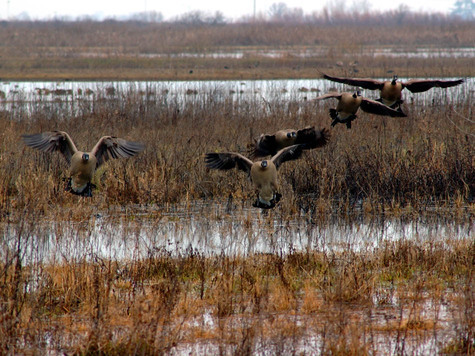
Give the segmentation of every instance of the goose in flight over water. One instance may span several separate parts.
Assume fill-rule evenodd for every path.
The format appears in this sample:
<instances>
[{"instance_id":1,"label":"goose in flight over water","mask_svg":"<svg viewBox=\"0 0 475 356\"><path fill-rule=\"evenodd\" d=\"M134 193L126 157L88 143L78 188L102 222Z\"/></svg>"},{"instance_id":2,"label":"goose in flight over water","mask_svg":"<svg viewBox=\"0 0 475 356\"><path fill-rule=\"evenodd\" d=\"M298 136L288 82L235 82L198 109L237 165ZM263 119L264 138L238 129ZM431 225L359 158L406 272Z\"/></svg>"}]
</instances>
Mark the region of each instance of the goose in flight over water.
<instances>
[{"instance_id":1,"label":"goose in flight over water","mask_svg":"<svg viewBox=\"0 0 475 356\"><path fill-rule=\"evenodd\" d=\"M332 107L329 111L332 121L331 125L334 126L338 123L342 123L346 124L347 128L351 129L351 122L357 118L356 113L360 107L363 111L377 115L397 117L405 117L406 115L401 111L395 110L379 102L362 97L360 91L353 93L354 94L346 92L341 93L335 92L331 92L313 99L314 101L325 100L333 98L337 99L338 103L336 109Z\"/></svg>"},{"instance_id":2,"label":"goose in flight over water","mask_svg":"<svg viewBox=\"0 0 475 356\"><path fill-rule=\"evenodd\" d=\"M253 150L251 153L251 157L261 157L270 155L273 156L280 150L286 147L297 144L305 144L304 149L311 149L324 146L328 143L330 137L330 133L328 129L317 130L313 127L308 127L299 130L291 129L280 130L272 134L262 134L253 146Z\"/></svg>"},{"instance_id":3,"label":"goose in flight over water","mask_svg":"<svg viewBox=\"0 0 475 356\"><path fill-rule=\"evenodd\" d=\"M266 209L270 209L275 207L282 195L278 193L277 171L281 164L287 161L298 159L302 153L304 145L292 145L280 150L269 160L256 161L254 162L241 154L232 152L218 153L206 153L205 158L206 166L211 169L226 170L236 168L247 173L250 177L253 184L257 191L258 196L256 201L252 206Z\"/></svg>"},{"instance_id":4,"label":"goose in flight over water","mask_svg":"<svg viewBox=\"0 0 475 356\"><path fill-rule=\"evenodd\" d=\"M79 151L70 136L65 131L52 131L30 135L22 135L22 139L26 145L44 152L53 152L58 151L63 155L70 167L70 178L67 185L66 190L74 194L91 197L93 185L91 181L94 173L97 168L110 159L131 157L144 150L145 146L141 143L127 141L123 139L112 136L103 136L90 152Z\"/></svg>"},{"instance_id":5,"label":"goose in flight over water","mask_svg":"<svg viewBox=\"0 0 475 356\"><path fill-rule=\"evenodd\" d=\"M366 78L349 78L330 76L322 72L323 78L336 82L372 90L380 90L380 98L376 100L392 108L400 110L400 106L403 102L402 97L402 90L406 88L413 93L425 92L435 87L446 88L458 85L464 82L464 79L450 80L437 80L433 79L421 80L410 80L406 82L398 81L398 76L394 74L392 80L382 81Z\"/></svg>"}]
</instances>

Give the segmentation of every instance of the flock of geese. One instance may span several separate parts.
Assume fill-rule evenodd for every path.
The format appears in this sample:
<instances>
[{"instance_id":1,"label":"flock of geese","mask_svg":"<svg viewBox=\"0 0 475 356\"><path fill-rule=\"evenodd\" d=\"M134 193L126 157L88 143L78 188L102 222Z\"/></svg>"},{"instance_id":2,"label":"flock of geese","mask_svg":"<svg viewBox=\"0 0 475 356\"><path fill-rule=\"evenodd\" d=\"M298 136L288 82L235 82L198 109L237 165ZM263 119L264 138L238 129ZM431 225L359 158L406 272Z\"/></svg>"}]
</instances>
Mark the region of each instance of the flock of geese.
<instances>
[{"instance_id":1,"label":"flock of geese","mask_svg":"<svg viewBox=\"0 0 475 356\"><path fill-rule=\"evenodd\" d=\"M252 206L264 209L274 208L281 198L278 189L277 170L283 163L300 158L303 151L325 146L331 137L328 129L317 130L312 126L300 130L288 129L278 131L273 134L262 134L255 142L249 158L237 152L205 153L205 164L209 169L228 170L236 168L247 173L257 192L257 199ZM144 150L146 146L139 142L133 142L112 136L103 136L90 152L79 151L70 136L65 131L52 131L29 135L21 135L26 145L44 152L60 152L70 166L70 176L65 190L81 196L91 197L94 186L91 182L96 169L110 159L132 157ZM323 78L333 81L372 90L380 90L380 98L375 100L362 97L359 90L353 93L343 92L331 92L313 99L317 100L338 99L337 107L328 110L334 127L337 123L346 124L347 128L351 128L351 122L357 118L356 114L359 108L366 112L378 115L397 117L408 116L401 110L402 98L402 90L406 88L413 93L423 92L435 87L446 88L461 84L465 80L412 80L401 83L396 75L390 81L380 81L371 79L346 78L330 76L322 73ZM253 160L269 156L269 159Z\"/></svg>"}]
</instances>

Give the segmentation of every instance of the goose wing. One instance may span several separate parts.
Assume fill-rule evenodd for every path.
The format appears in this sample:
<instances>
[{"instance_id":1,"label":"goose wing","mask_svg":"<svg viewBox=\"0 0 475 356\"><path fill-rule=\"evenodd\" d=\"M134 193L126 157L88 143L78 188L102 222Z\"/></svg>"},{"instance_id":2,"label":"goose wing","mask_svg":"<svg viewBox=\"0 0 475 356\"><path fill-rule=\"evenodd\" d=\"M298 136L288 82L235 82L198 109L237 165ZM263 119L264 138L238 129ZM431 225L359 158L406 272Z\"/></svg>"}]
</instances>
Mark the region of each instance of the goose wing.
<instances>
[{"instance_id":1,"label":"goose wing","mask_svg":"<svg viewBox=\"0 0 475 356\"><path fill-rule=\"evenodd\" d=\"M363 111L374 114L379 115L395 117L406 117L407 115L401 111L395 110L377 101L372 100L365 98L363 98L361 103L360 106Z\"/></svg>"},{"instance_id":2,"label":"goose wing","mask_svg":"<svg viewBox=\"0 0 475 356\"><path fill-rule=\"evenodd\" d=\"M241 170L249 174L253 163L250 159L238 153L229 152L225 153L205 153L205 162L207 167L213 169L224 170L228 170L236 167Z\"/></svg>"},{"instance_id":3,"label":"goose wing","mask_svg":"<svg viewBox=\"0 0 475 356\"><path fill-rule=\"evenodd\" d=\"M460 79L456 80L411 80L405 83L403 83L403 87L407 88L410 91L414 93L424 92L434 87L446 88L458 85L464 82L464 79Z\"/></svg>"},{"instance_id":4,"label":"goose wing","mask_svg":"<svg viewBox=\"0 0 475 356\"><path fill-rule=\"evenodd\" d=\"M277 143L275 134L273 135L268 134L264 134L259 137L260 138L256 141L254 149L251 155L251 157L261 157L274 154L277 152Z\"/></svg>"},{"instance_id":5,"label":"goose wing","mask_svg":"<svg viewBox=\"0 0 475 356\"><path fill-rule=\"evenodd\" d=\"M331 76L322 73L324 79L327 79L332 81L341 83L353 86L357 86L363 88L373 90L381 89L384 85L384 81L380 81L369 78L347 78Z\"/></svg>"},{"instance_id":6,"label":"goose wing","mask_svg":"<svg viewBox=\"0 0 475 356\"><path fill-rule=\"evenodd\" d=\"M324 128L318 131L313 127L307 127L297 131L297 135L295 143L298 144L305 144L305 148L311 149L312 148L322 147L328 143L330 137L330 133L328 129Z\"/></svg>"},{"instance_id":7,"label":"goose wing","mask_svg":"<svg viewBox=\"0 0 475 356\"><path fill-rule=\"evenodd\" d=\"M289 146L278 151L271 159L271 160L275 165L277 170L279 168L281 164L287 161L294 160L295 160L301 157L303 150L303 149L305 145L299 144L295 145Z\"/></svg>"},{"instance_id":8,"label":"goose wing","mask_svg":"<svg viewBox=\"0 0 475 356\"><path fill-rule=\"evenodd\" d=\"M145 144L138 142L133 142L124 140L124 139L112 136L103 136L96 144L91 152L91 154L95 156L97 160L97 167L110 159L122 158L126 158L131 157L137 154L145 149Z\"/></svg>"},{"instance_id":9,"label":"goose wing","mask_svg":"<svg viewBox=\"0 0 475 356\"><path fill-rule=\"evenodd\" d=\"M57 151L61 153L69 164L71 162L71 158L74 153L78 151L74 143L70 137L66 132L62 131L53 131L49 132L45 132L37 134L27 135L22 135L22 139L26 145L44 152L53 152Z\"/></svg>"}]
</instances>

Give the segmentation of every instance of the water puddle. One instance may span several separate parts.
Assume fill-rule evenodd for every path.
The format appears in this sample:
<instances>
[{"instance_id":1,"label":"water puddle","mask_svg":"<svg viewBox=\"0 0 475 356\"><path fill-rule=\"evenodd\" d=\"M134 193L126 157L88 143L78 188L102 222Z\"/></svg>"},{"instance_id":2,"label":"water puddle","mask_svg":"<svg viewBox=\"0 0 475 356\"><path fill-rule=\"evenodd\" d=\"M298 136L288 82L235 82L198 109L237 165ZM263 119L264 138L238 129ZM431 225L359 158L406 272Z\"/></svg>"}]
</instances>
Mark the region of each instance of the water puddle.
<instances>
[{"instance_id":1,"label":"water puddle","mask_svg":"<svg viewBox=\"0 0 475 356\"><path fill-rule=\"evenodd\" d=\"M285 220L276 215L258 212L254 209L242 209L229 214L220 204L208 204L191 211L178 209L170 213L158 213L154 211L130 214L96 215L81 221L36 221L11 224L5 223L2 227L4 237L1 242L0 260L8 259L19 247L23 254L24 263L50 263L55 264L75 260L89 260L97 257L121 261L143 259L161 250L176 256L186 255L192 251L205 256L219 255L234 256L246 256L251 254L268 253L283 255L296 251L314 250L327 251L369 251L387 241L410 240L417 242L441 242L473 238L475 231L475 224L468 222L435 221L391 219L376 218L372 220L350 223L336 220L319 223L313 223L304 217L298 220Z\"/></svg>"},{"instance_id":2,"label":"water puddle","mask_svg":"<svg viewBox=\"0 0 475 356\"><path fill-rule=\"evenodd\" d=\"M39 110L64 111L69 115L73 115L85 109L93 110L95 102L126 102L126 98L131 97L138 103L160 105L167 107L171 105L180 109L189 104L201 104L208 101L221 102L233 100L238 107L241 103L256 102L263 106L276 102L280 103L284 102L297 101L303 104L329 91L352 91L356 88L322 79L289 79L284 80L176 81L154 81L84 82L75 81L55 82L8 82L0 84L0 110L7 111L24 110L30 114ZM418 106L427 105L450 105L462 103L474 97L473 89L475 85L475 78L470 77L460 86L443 89L436 88L425 92L415 94L405 91L403 95L407 104ZM379 91L362 90L363 96L374 99L379 97ZM324 103L316 103L313 105L324 105ZM404 81L408 78L400 78ZM389 78L378 78L384 80Z\"/></svg>"},{"instance_id":3,"label":"water puddle","mask_svg":"<svg viewBox=\"0 0 475 356\"><path fill-rule=\"evenodd\" d=\"M218 59L227 58L231 59L254 58L284 58L288 57L309 58L326 56L335 51L335 47L325 46L319 46L317 47L297 47L277 49L271 48L246 48L223 50L203 53L197 52L165 53L153 53L139 54L139 57L146 58L203 58ZM475 47L457 48L445 48L423 47L413 48L403 47L399 48L395 47L384 47L362 46L357 51L360 56L388 57L393 58L399 57L414 58L457 58L464 57L471 58L475 57ZM102 57L106 58L110 55L106 53L83 52L76 55L79 57ZM342 50L342 56L354 59L354 51L349 51Z\"/></svg>"}]
</instances>

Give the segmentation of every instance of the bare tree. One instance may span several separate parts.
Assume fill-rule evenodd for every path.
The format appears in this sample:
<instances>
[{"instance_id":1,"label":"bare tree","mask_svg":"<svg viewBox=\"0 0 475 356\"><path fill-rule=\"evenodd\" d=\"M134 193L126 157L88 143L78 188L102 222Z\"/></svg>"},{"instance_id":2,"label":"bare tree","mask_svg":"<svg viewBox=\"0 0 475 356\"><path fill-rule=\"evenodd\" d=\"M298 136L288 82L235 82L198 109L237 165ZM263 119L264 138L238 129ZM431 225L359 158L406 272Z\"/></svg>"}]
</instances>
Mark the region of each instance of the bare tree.
<instances>
[{"instance_id":1,"label":"bare tree","mask_svg":"<svg viewBox=\"0 0 475 356\"><path fill-rule=\"evenodd\" d=\"M462 18L467 20L471 20L475 19L475 4L474 0L457 0L454 4L451 13L453 15L458 16Z\"/></svg>"}]
</instances>

